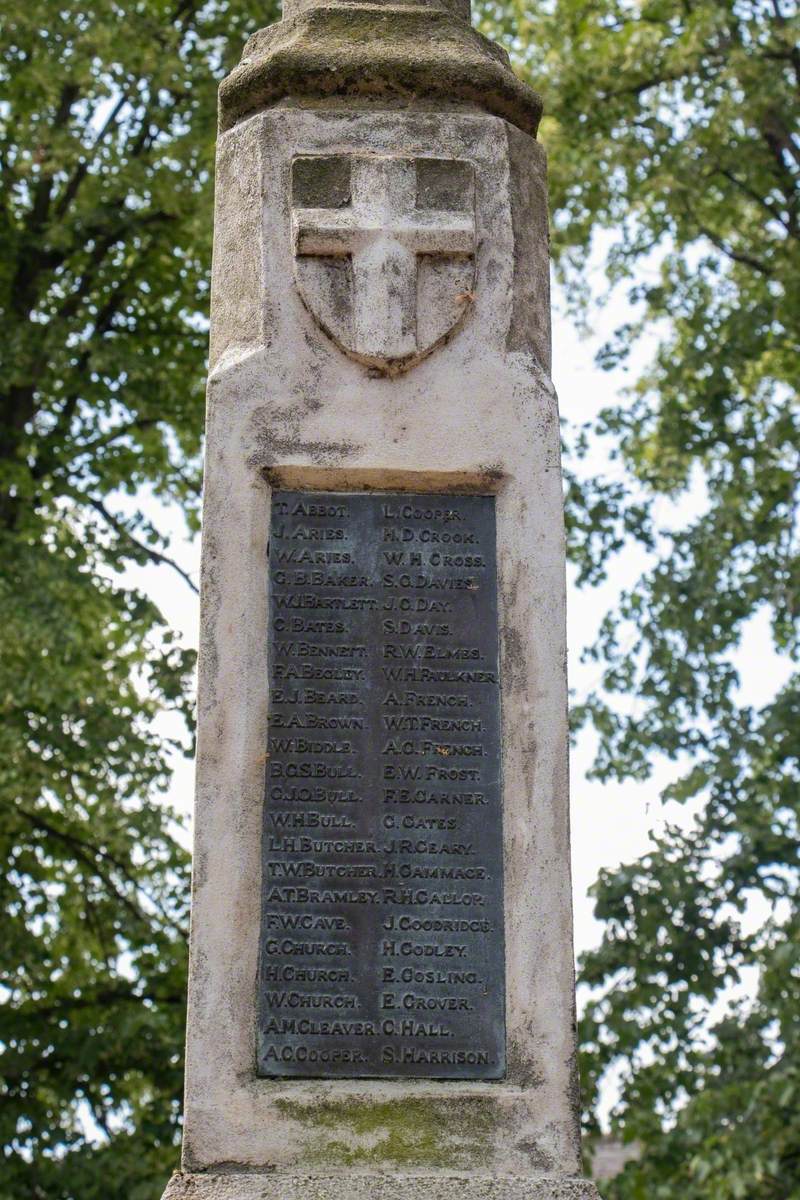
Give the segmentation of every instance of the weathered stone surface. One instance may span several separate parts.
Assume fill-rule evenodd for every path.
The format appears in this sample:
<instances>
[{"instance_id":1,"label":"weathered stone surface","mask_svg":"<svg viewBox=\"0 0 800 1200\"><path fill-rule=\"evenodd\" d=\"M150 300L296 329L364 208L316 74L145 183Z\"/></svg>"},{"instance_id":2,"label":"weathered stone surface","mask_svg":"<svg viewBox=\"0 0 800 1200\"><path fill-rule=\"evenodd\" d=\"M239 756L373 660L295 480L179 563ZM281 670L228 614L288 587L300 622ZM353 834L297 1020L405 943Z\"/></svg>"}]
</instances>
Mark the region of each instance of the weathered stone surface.
<instances>
[{"instance_id":1,"label":"weathered stone surface","mask_svg":"<svg viewBox=\"0 0 800 1200\"><path fill-rule=\"evenodd\" d=\"M599 1200L595 1184L581 1178L521 1176L438 1175L348 1175L345 1179L335 1176L287 1176L232 1173L203 1175L175 1174L168 1187L163 1200L346 1200L461 1200L465 1197L469 1200Z\"/></svg>"},{"instance_id":2,"label":"weathered stone surface","mask_svg":"<svg viewBox=\"0 0 800 1200\"><path fill-rule=\"evenodd\" d=\"M515 245L515 204L544 198L544 154L530 137L509 152L509 125L481 114L390 113L343 109L274 108L236 126L221 139L217 244L230 248L215 258L211 380L209 391L194 901L184 1160L186 1170L212 1170L221 1164L275 1168L284 1174L325 1171L514 1174L578 1172L579 1146L575 1086L570 894L568 864L564 569L558 415L548 374L547 259L541 246ZM495 495L503 723L507 1072L502 1081L266 1080L255 1077L261 835L268 705L266 552L273 487L346 491L462 492ZM467 161L475 177L476 283L468 317L448 342L404 374L384 377L346 356L316 323L292 283L291 162L299 155L346 156L358 153ZM520 322L516 294L524 285L536 319ZM530 212L534 228L544 229L544 212Z\"/></svg>"},{"instance_id":3,"label":"weathered stone surface","mask_svg":"<svg viewBox=\"0 0 800 1200\"><path fill-rule=\"evenodd\" d=\"M417 102L471 105L504 118L528 134L536 135L543 105L538 95L513 74L507 54L449 11L420 5L361 5L343 3L316 5L255 34L246 45L241 63L220 87L220 127L223 131L259 109L287 99L324 100L357 99L407 105Z\"/></svg>"},{"instance_id":4,"label":"weathered stone surface","mask_svg":"<svg viewBox=\"0 0 800 1200\"><path fill-rule=\"evenodd\" d=\"M444 11L468 23L471 19L471 0L410 0L411 6L436 11ZM282 8L282 15L284 20L290 19L299 13L319 6L321 0L284 0ZM371 5L395 7L399 0L367 0ZM333 0L340 4L363 4L365 0ZM331 0L322 0L324 4Z\"/></svg>"}]
</instances>

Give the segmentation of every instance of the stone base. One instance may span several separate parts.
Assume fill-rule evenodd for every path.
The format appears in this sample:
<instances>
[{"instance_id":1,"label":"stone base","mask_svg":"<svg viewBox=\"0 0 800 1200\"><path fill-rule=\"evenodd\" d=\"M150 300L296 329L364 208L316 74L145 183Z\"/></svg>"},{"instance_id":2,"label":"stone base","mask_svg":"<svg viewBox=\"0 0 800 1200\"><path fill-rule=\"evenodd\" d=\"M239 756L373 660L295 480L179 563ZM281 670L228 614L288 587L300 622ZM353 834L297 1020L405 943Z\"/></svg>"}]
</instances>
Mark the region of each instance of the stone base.
<instances>
[{"instance_id":1,"label":"stone base","mask_svg":"<svg viewBox=\"0 0 800 1200\"><path fill-rule=\"evenodd\" d=\"M163 1200L600 1200L594 1183L580 1177L554 1176L508 1176L380 1174L296 1175L256 1172L195 1173L175 1173L167 1187Z\"/></svg>"}]
</instances>

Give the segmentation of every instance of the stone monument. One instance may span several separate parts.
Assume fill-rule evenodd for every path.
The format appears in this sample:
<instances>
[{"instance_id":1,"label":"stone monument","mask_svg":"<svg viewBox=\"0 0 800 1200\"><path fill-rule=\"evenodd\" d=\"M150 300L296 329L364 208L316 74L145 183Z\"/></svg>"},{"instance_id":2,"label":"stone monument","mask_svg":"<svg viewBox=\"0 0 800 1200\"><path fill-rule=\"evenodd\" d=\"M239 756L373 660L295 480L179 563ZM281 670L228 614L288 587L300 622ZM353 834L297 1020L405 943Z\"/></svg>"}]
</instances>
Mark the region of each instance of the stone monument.
<instances>
[{"instance_id":1,"label":"stone monument","mask_svg":"<svg viewBox=\"0 0 800 1200\"><path fill-rule=\"evenodd\" d=\"M511 71L506 55L470 27L468 0L417 0L413 3L287 0L283 21L251 38L241 63L221 86L202 574L202 626L191 967L182 1170L167 1187L168 1200L575 1200L596 1194L580 1174L569 859L562 501L557 403L549 377L548 237L544 155L535 137L542 105Z\"/></svg>"}]
</instances>

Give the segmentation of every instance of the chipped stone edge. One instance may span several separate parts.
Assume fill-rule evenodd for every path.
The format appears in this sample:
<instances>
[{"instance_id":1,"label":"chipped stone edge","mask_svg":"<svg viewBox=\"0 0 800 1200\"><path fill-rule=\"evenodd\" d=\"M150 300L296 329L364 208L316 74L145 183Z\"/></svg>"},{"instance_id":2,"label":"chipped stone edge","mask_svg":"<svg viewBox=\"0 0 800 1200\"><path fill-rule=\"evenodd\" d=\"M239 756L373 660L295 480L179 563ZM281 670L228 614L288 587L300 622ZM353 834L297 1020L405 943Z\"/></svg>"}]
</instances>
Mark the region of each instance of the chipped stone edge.
<instances>
[{"instance_id":1,"label":"chipped stone edge","mask_svg":"<svg viewBox=\"0 0 800 1200\"><path fill-rule=\"evenodd\" d=\"M178 1172L172 1177L162 1200L600 1200L594 1182L578 1177L554 1176L501 1176L402 1174L296 1175L235 1172L192 1174Z\"/></svg>"}]
</instances>

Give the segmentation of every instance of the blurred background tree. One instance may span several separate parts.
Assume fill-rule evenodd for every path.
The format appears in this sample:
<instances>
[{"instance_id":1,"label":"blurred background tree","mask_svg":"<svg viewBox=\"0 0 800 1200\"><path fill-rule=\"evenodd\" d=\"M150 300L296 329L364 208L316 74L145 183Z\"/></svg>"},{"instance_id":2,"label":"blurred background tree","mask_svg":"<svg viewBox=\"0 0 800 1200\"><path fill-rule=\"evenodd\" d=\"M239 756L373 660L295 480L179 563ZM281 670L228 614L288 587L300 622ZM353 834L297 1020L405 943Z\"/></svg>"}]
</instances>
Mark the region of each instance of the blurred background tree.
<instances>
[{"instance_id":1,"label":"blurred background tree","mask_svg":"<svg viewBox=\"0 0 800 1200\"><path fill-rule=\"evenodd\" d=\"M601 1084L612 1076L620 1083L613 1128L641 1148L641 1156L605 1192L614 1198L764 1198L800 1196L800 937L798 837L800 810L800 677L797 672L800 572L798 532L800 329L800 24L793 0L514 0L483 11L486 29L498 27L529 78L548 98L543 131L553 173L554 259L576 313L592 303L587 266L593 247L601 247L609 286L625 285L636 318L620 328L598 357L601 368L623 364L642 333L659 340L651 363L624 398L574 441L574 453L589 460L601 441L610 445L615 474L607 479L576 471L568 496L571 551L584 585L600 580L617 550L635 538L651 564L604 622L591 654L602 672L600 685L574 713L576 727L589 721L600 736L594 775L603 781L647 780L657 759L673 761L676 780L661 798L694 806L695 820L664 828L646 857L602 874L595 890L603 943L580 963L589 998L581 1027L588 1130L595 1133ZM740 694L733 655L755 617L768 620L787 681L760 709ZM681 501L689 517L669 527L654 521L652 502L660 497Z\"/></svg>"},{"instance_id":2,"label":"blurred background tree","mask_svg":"<svg viewBox=\"0 0 800 1200\"><path fill-rule=\"evenodd\" d=\"M798 674L759 710L742 702L731 657L753 615L768 613L777 650L796 663L798 603L797 488L799 57L796 4L662 1L550 0L534 7L515 1L480 8L480 26L505 43L548 104L542 136L551 156L555 261L575 314L590 310L589 255L598 245L610 284L627 286L636 315L601 352L600 366L621 364L644 332L660 334L658 353L626 398L572 440L576 459L610 443L617 474L604 479L577 462L568 489L571 553L583 586L601 581L619 548L637 541L652 564L605 622L594 651L603 682L574 715L599 731L598 779L647 779L659 755L682 768L666 798L696 805L694 826L666 829L645 858L602 876L595 891L605 938L581 965L590 996L582 1029L588 1132L596 1132L598 1094L610 1071L621 1080L614 1127L643 1152L607 1190L609 1198L800 1196L800 1091L798 1087ZM191 663L152 601L119 579L125 563L170 562L168 542L141 509L177 502L194 528L197 514L217 81L238 57L248 32L277 18L277 7L222 0L122 4L7 0L2 35L0 134L1 301L5 332L0 390L0 695L0 844L3 848L0 1043L4 1048L0 1200L156 1200L177 1157L188 897L186 857L161 797L174 747L153 730L154 716L172 708L190 720ZM694 515L679 529L656 526L649 502L692 494Z\"/></svg>"},{"instance_id":3,"label":"blurred background tree","mask_svg":"<svg viewBox=\"0 0 800 1200\"><path fill-rule=\"evenodd\" d=\"M171 744L154 730L153 717L172 708L188 717L183 749L190 750L192 656L182 650L152 600L119 579L126 563L170 562L167 541L142 510L158 501L179 504L195 528L199 490L217 84L253 28L276 17L277 7L236 2L8 0L3 10L0 122L0 299L4 331L0 380L0 784L3 936L0 942L2 1079L0 1196L5 1200L147 1200L159 1196L177 1157L181 1093L189 864L160 793L168 783Z\"/></svg>"}]
</instances>

